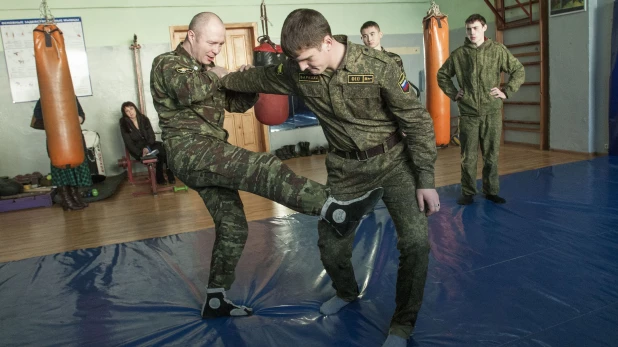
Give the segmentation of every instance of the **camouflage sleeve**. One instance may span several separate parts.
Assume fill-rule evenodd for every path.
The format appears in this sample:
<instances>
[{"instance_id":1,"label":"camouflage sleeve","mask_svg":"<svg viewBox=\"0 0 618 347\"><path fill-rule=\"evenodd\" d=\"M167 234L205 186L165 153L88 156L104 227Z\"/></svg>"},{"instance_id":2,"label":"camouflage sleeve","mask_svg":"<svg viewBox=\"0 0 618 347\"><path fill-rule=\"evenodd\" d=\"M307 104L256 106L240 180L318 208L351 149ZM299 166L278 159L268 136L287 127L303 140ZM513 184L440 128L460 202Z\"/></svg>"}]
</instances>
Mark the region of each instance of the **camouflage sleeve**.
<instances>
[{"instance_id":1,"label":"camouflage sleeve","mask_svg":"<svg viewBox=\"0 0 618 347\"><path fill-rule=\"evenodd\" d=\"M243 113L253 107L258 100L259 96L257 93L245 93L228 90L226 92L225 109L229 112Z\"/></svg>"},{"instance_id":2,"label":"camouflage sleeve","mask_svg":"<svg viewBox=\"0 0 618 347\"><path fill-rule=\"evenodd\" d=\"M525 71L524 67L519 60L510 53L506 47L504 47L504 56L501 71L508 73L510 77L508 82L503 89L504 94L506 95L507 99L511 96L518 91L525 79Z\"/></svg>"},{"instance_id":3,"label":"camouflage sleeve","mask_svg":"<svg viewBox=\"0 0 618 347\"><path fill-rule=\"evenodd\" d=\"M384 78L381 82L381 92L382 96L390 110L396 117L401 129L406 135L405 139L407 140L409 153L417 182L417 189L430 188L435 188L434 167L437 154L433 122L429 114L419 101L414 94L410 92L409 83L399 68L395 63L389 63L386 68Z\"/></svg>"},{"instance_id":4,"label":"camouflage sleeve","mask_svg":"<svg viewBox=\"0 0 618 347\"><path fill-rule=\"evenodd\" d=\"M263 93L270 94L280 94L285 95L292 94L294 86L293 81L290 77L290 72L285 68L286 64L279 64L252 68L248 70L240 72L232 72L222 78L220 82L223 88L239 92Z\"/></svg>"},{"instance_id":5,"label":"camouflage sleeve","mask_svg":"<svg viewBox=\"0 0 618 347\"><path fill-rule=\"evenodd\" d=\"M154 97L163 99L167 96L182 106L187 107L194 103L203 101L212 97L218 87L217 83L219 79L217 75L213 72L200 72L183 65L178 61L162 59L153 63L153 70L151 76L155 78L151 82L151 88Z\"/></svg>"},{"instance_id":6,"label":"camouflage sleeve","mask_svg":"<svg viewBox=\"0 0 618 347\"><path fill-rule=\"evenodd\" d=\"M404 68L403 66L403 62L400 56L394 53L390 52L386 53L395 61L401 70L401 72L405 74Z\"/></svg>"},{"instance_id":7,"label":"camouflage sleeve","mask_svg":"<svg viewBox=\"0 0 618 347\"><path fill-rule=\"evenodd\" d=\"M440 68L437 74L437 78L438 84L440 88L448 97L454 101L458 92L457 88L455 86L452 81L452 77L455 75L455 71L453 59L453 56L451 55Z\"/></svg>"}]
</instances>

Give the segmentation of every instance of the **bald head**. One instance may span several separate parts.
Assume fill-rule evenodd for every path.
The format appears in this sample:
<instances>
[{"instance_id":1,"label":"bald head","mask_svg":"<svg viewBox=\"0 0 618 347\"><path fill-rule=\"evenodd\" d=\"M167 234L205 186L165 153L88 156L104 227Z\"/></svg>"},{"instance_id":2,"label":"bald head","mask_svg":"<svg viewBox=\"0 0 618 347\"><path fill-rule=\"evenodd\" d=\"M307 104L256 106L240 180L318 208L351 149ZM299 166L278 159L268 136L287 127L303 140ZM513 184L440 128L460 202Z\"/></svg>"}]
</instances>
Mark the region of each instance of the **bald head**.
<instances>
[{"instance_id":1,"label":"bald head","mask_svg":"<svg viewBox=\"0 0 618 347\"><path fill-rule=\"evenodd\" d=\"M210 65L215 61L215 57L219 54L225 42L225 26L221 19L215 14L211 12L203 12L194 16L190 23L186 38L182 44L184 49L198 62L205 65Z\"/></svg>"},{"instance_id":2,"label":"bald head","mask_svg":"<svg viewBox=\"0 0 618 347\"><path fill-rule=\"evenodd\" d=\"M191 21L188 29L193 31L197 33L201 33L205 30L208 30L211 26L214 28L220 27L224 27L223 21L215 14L211 12L203 12L194 16Z\"/></svg>"}]
</instances>

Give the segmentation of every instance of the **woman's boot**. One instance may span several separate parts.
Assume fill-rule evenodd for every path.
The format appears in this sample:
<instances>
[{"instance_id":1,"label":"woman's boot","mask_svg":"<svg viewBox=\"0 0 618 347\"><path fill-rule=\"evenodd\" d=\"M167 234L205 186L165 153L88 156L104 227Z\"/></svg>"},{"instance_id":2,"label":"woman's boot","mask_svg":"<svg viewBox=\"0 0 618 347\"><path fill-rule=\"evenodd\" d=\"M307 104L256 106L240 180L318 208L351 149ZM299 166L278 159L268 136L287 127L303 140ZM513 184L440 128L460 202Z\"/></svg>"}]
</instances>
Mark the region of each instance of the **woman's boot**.
<instances>
[{"instance_id":1,"label":"woman's boot","mask_svg":"<svg viewBox=\"0 0 618 347\"><path fill-rule=\"evenodd\" d=\"M76 204L77 205L83 208L88 207L88 203L84 202L79 192L78 187L74 186L68 186L69 191L71 196L73 200Z\"/></svg>"},{"instance_id":2,"label":"woman's boot","mask_svg":"<svg viewBox=\"0 0 618 347\"><path fill-rule=\"evenodd\" d=\"M68 186L58 186L57 190L62 202L62 206L64 211L71 210L80 210L84 208L76 204L71 196L71 194Z\"/></svg>"}]
</instances>

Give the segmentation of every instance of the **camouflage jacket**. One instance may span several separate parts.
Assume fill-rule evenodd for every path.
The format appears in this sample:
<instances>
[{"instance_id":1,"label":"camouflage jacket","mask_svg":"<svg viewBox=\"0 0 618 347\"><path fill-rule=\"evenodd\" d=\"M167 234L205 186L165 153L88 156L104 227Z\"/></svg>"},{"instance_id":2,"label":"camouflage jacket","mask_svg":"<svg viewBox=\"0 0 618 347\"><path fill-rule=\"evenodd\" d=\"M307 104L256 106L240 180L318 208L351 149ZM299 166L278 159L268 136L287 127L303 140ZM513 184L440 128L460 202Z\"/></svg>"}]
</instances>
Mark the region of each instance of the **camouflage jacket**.
<instances>
[{"instance_id":1,"label":"camouflage jacket","mask_svg":"<svg viewBox=\"0 0 618 347\"><path fill-rule=\"evenodd\" d=\"M383 52L393 59L394 59L397 64L400 68L403 73L405 73L403 66L403 62L401 58L398 54L391 52L385 50L384 47L381 46L381 51Z\"/></svg>"},{"instance_id":2,"label":"camouflage jacket","mask_svg":"<svg viewBox=\"0 0 618 347\"><path fill-rule=\"evenodd\" d=\"M381 47L381 51L383 52L392 58L397 64L400 67L402 74L403 72L405 76L404 66L403 68L403 62L401 58L398 54L391 52L385 50L384 47ZM409 81L411 87L415 90L417 97L420 96L420 90L413 83L408 80L408 83Z\"/></svg>"},{"instance_id":3,"label":"camouflage jacket","mask_svg":"<svg viewBox=\"0 0 618 347\"><path fill-rule=\"evenodd\" d=\"M228 89L245 92L255 92L275 94L290 94L303 97L306 104L318 117L329 145L335 149L344 151L365 150L381 144L393 133L400 130L405 132L410 156L417 181L417 188L434 188L434 165L436 157L436 148L432 118L410 90L410 86L400 68L392 58L380 51L349 42L345 36L334 36L338 41L346 45L346 53L337 71L327 70L319 76L301 72L297 63L290 59L281 64L254 68L247 71L230 73L221 80L222 86Z\"/></svg>"},{"instance_id":4,"label":"camouflage jacket","mask_svg":"<svg viewBox=\"0 0 618 347\"><path fill-rule=\"evenodd\" d=\"M464 91L464 97L458 101L459 110L461 115L476 116L486 113L492 113L502 108L502 99L496 98L490 95L490 90L495 87L500 88L501 78L501 72L507 72L510 76L509 81L502 90L508 98L518 91L525 78L525 73L523 65L508 50L503 44L488 39L478 47L466 37L464 45L454 50L439 70L437 76L438 83L443 92L454 101L458 91L452 81L452 77L456 76L459 85Z\"/></svg>"},{"instance_id":5,"label":"camouflage jacket","mask_svg":"<svg viewBox=\"0 0 618 347\"><path fill-rule=\"evenodd\" d=\"M215 73L207 71L207 68L215 65L204 66L198 62L179 44L175 51L162 54L155 58L152 65L150 84L154 105L159 115L159 124L162 131L162 139L193 134L215 137L227 141L228 134L223 125L225 114L224 109L230 112L244 112L251 108L257 100L259 95L219 90L219 78Z\"/></svg>"}]
</instances>

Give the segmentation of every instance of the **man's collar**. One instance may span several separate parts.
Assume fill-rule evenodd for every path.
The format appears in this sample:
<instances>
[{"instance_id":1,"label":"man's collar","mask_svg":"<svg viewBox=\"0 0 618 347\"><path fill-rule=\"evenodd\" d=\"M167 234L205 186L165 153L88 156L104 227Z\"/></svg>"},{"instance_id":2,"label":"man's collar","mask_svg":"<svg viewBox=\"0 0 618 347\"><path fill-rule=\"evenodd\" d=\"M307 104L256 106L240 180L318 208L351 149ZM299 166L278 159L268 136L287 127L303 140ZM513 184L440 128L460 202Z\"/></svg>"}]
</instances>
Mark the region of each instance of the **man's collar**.
<instances>
[{"instance_id":1,"label":"man's collar","mask_svg":"<svg viewBox=\"0 0 618 347\"><path fill-rule=\"evenodd\" d=\"M177 54L185 57L191 60L195 64L203 68L207 67L200 63L193 57L191 55L183 46L183 42L179 43L175 51ZM213 62L206 66L212 67L216 66L215 65L214 62Z\"/></svg>"}]
</instances>

